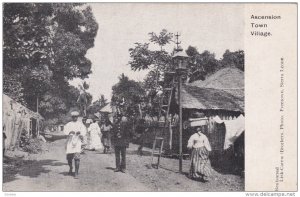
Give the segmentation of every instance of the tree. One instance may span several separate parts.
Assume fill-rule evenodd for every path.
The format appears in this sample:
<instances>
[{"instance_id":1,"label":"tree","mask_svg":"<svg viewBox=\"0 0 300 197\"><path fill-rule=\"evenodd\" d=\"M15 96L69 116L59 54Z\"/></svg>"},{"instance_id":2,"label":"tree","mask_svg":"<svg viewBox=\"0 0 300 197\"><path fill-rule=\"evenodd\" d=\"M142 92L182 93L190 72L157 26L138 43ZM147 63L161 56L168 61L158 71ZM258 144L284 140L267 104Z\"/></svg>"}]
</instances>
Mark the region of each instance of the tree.
<instances>
[{"instance_id":1,"label":"tree","mask_svg":"<svg viewBox=\"0 0 300 197\"><path fill-rule=\"evenodd\" d=\"M149 43L135 43L135 47L129 49L130 60L129 64L134 71L145 70L149 70L143 82L143 87L146 92L145 102L147 103L143 110L149 115L153 117L158 115L159 108L159 104L161 97L159 93L162 89L161 81L167 71L175 71L175 66L172 61L172 55L174 54L175 50L169 52L165 50L166 46L172 42L173 42L173 34L164 29L159 33L157 34L153 32L149 33ZM243 70L244 66L243 51L232 52L226 51L223 57L222 61L216 59L215 54L206 50L199 54L197 47L189 46L186 52L188 56L187 75L188 82L192 82L198 80L205 80L206 77L214 73L225 66L235 66ZM158 46L158 48L154 47Z\"/></svg>"},{"instance_id":2,"label":"tree","mask_svg":"<svg viewBox=\"0 0 300 197\"><path fill-rule=\"evenodd\" d=\"M226 50L221 61L222 66L225 67L235 67L243 71L244 71L244 52L243 50L239 50L234 52L230 52L229 50Z\"/></svg>"},{"instance_id":3,"label":"tree","mask_svg":"<svg viewBox=\"0 0 300 197\"><path fill-rule=\"evenodd\" d=\"M171 58L170 54L166 51L165 51L163 47L167 44L168 44L172 41L173 35L172 33L168 33L167 30L163 29L157 36L157 34L153 32L149 33L150 38L149 39L149 40L154 46L157 45L159 46L159 50L151 50L149 49L150 43L135 43L135 47L129 49L130 56L131 60L130 59L129 64L134 71L138 70L142 70L151 68L157 70L157 72L165 70L170 63L171 59Z\"/></svg>"},{"instance_id":4,"label":"tree","mask_svg":"<svg viewBox=\"0 0 300 197\"><path fill-rule=\"evenodd\" d=\"M104 107L108 104L108 100L106 99L104 95L101 94L99 99L93 102L92 105L89 106L87 110L87 113L90 114L94 114L98 112Z\"/></svg>"},{"instance_id":5,"label":"tree","mask_svg":"<svg viewBox=\"0 0 300 197\"><path fill-rule=\"evenodd\" d=\"M75 78L85 79L91 72L91 62L85 57L87 50L94 46L94 39L97 33L98 27L90 7L80 3L5 3L3 13L3 70L5 79L15 79L4 81L6 87L16 87L20 86L21 91L14 93L7 88L4 89L4 93L11 95L18 99L23 99L29 108L36 111L36 98L39 97L41 110L42 115L52 117L57 111L57 116L64 111L65 113L71 105L76 105L76 100L73 96L79 92L75 87L69 86L68 80ZM89 98L91 101L91 94Z\"/></svg>"},{"instance_id":6,"label":"tree","mask_svg":"<svg viewBox=\"0 0 300 197\"><path fill-rule=\"evenodd\" d=\"M215 72L219 69L220 69L220 65L219 61L215 58L215 54L210 52L206 50L202 53L200 54L197 49L196 47L189 46L187 50L186 49L186 53L190 56L188 62L189 62L188 67L188 75L190 79L189 82L191 82L197 80L203 80L207 77L206 76L211 74Z\"/></svg>"},{"instance_id":7,"label":"tree","mask_svg":"<svg viewBox=\"0 0 300 197\"><path fill-rule=\"evenodd\" d=\"M116 107L119 111L129 117L135 117L139 116L139 104L140 104L144 101L145 93L141 83L131 80L126 76L123 73L119 78L119 82L112 87L112 94L111 105Z\"/></svg>"},{"instance_id":8,"label":"tree","mask_svg":"<svg viewBox=\"0 0 300 197\"><path fill-rule=\"evenodd\" d=\"M157 34L153 32L149 33L149 39L150 43L135 43L135 47L129 49L130 58L129 64L132 70L137 71L142 70L149 69L149 72L146 77L143 83L143 87L146 91L148 95L148 100L144 102L146 102L149 104L147 109L144 109L154 116L158 114L154 112L157 111L159 99L156 96L158 92L162 89L161 84L159 84L159 80L163 77L165 71L173 69L172 58L172 52L165 51L165 46L173 42L173 34L168 32L165 28L159 33ZM150 47L154 49L150 50Z\"/></svg>"},{"instance_id":9,"label":"tree","mask_svg":"<svg viewBox=\"0 0 300 197\"><path fill-rule=\"evenodd\" d=\"M3 68L4 74L8 78L13 75L18 77L14 82L22 84L23 89L22 93L25 101L27 103L31 101L36 101L36 96L35 99L28 98L28 89L31 93L31 95L36 95L41 91L48 88L49 81L52 74L49 69L50 62L50 58L46 58L52 54L48 46L50 41L49 38L49 30L50 22L49 18L52 12L50 4L24 4L20 3L14 4L5 3L4 6L3 26L5 30L3 33L3 57L4 63ZM32 83L28 81L32 79ZM9 93L9 89L5 93Z\"/></svg>"},{"instance_id":10,"label":"tree","mask_svg":"<svg viewBox=\"0 0 300 197\"><path fill-rule=\"evenodd\" d=\"M18 79L20 78L13 73L9 75L3 75L3 92L5 93L16 101L24 105L26 105L23 95L23 88L21 83Z\"/></svg>"},{"instance_id":11,"label":"tree","mask_svg":"<svg viewBox=\"0 0 300 197\"><path fill-rule=\"evenodd\" d=\"M91 104L92 98L92 96L87 91L89 87L89 85L84 81L85 82L81 85L79 85L79 95L77 101L78 104L80 109L80 111L85 117L87 114L87 107Z\"/></svg>"}]
</instances>

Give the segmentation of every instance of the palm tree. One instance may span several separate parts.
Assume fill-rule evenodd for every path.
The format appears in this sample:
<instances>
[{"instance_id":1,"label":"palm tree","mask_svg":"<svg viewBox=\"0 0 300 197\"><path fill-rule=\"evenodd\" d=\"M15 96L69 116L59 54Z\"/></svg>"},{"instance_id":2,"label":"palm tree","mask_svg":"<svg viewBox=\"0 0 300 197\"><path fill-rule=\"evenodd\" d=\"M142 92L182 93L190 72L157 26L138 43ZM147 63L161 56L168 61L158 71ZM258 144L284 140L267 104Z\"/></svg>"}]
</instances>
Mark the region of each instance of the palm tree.
<instances>
[{"instance_id":1,"label":"palm tree","mask_svg":"<svg viewBox=\"0 0 300 197\"><path fill-rule=\"evenodd\" d=\"M84 82L81 86L80 84L79 87L80 94L77 100L78 105L79 103L80 110L83 114L85 116L87 115L86 111L88 102L87 94L86 90L90 87L89 86L84 80Z\"/></svg>"}]
</instances>

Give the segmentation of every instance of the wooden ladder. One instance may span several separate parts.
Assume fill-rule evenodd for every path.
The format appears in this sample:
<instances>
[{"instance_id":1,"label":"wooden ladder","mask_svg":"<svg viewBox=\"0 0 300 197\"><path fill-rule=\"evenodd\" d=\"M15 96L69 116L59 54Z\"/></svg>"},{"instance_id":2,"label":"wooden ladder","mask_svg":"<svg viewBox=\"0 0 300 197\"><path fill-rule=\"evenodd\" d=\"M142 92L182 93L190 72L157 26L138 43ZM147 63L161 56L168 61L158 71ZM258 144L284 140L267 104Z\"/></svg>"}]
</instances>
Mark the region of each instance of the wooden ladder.
<instances>
[{"instance_id":1,"label":"wooden ladder","mask_svg":"<svg viewBox=\"0 0 300 197\"><path fill-rule=\"evenodd\" d=\"M163 126L164 130L162 136L157 136L157 132L156 132L153 145L151 159L151 166L155 166L158 169L160 161L161 156L163 152L164 141L164 137L165 129L169 127L170 122L169 121L170 107L172 99L175 82L175 73L171 72L173 73L168 73L170 74L172 78L171 81L171 85L163 89L162 97L160 101L160 109L159 111L158 122L162 116L163 112L164 114L164 122ZM153 164L154 158L156 156L158 157L157 162L158 163ZM159 142L159 149L157 152L157 148L156 146ZM167 103L164 103L164 102L166 97L167 97Z\"/></svg>"},{"instance_id":2,"label":"wooden ladder","mask_svg":"<svg viewBox=\"0 0 300 197\"><path fill-rule=\"evenodd\" d=\"M160 160L162 153L164 142L164 138L162 137L155 137L155 139L153 145L152 153L151 158L151 166L156 168L158 169L160 162ZM154 156L157 156L157 161L156 163L152 163L154 162ZM159 145L158 147L156 146Z\"/></svg>"}]
</instances>

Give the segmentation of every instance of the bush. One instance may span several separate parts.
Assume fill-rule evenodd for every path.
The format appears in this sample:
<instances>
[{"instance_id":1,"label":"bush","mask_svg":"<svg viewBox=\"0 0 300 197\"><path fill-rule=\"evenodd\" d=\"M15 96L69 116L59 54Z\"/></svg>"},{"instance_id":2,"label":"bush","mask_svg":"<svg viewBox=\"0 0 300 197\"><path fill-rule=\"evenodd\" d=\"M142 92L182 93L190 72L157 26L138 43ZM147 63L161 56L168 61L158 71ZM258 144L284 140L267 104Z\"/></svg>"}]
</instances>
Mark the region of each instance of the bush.
<instances>
[{"instance_id":1,"label":"bush","mask_svg":"<svg viewBox=\"0 0 300 197\"><path fill-rule=\"evenodd\" d=\"M26 152L36 154L43 151L43 148L42 143L39 139L35 138L31 138L26 135L26 131L23 130L21 134L19 142L19 146L21 149L22 150Z\"/></svg>"}]
</instances>

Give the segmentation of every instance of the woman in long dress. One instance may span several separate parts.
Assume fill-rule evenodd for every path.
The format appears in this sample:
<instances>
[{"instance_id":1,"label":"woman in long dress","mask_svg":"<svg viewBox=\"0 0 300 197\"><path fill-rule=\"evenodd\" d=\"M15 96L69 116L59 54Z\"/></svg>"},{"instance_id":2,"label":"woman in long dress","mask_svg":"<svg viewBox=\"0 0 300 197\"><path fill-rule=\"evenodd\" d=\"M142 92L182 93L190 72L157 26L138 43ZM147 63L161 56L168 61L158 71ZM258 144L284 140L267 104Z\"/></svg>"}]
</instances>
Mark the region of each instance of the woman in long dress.
<instances>
[{"instance_id":1,"label":"woman in long dress","mask_svg":"<svg viewBox=\"0 0 300 197\"><path fill-rule=\"evenodd\" d=\"M99 126L97 122L93 121L92 119L88 119L86 122L88 126L88 130L89 138L88 149L91 150L102 150L103 148L103 144L102 146L101 140L102 134Z\"/></svg>"},{"instance_id":2,"label":"woman in long dress","mask_svg":"<svg viewBox=\"0 0 300 197\"><path fill-rule=\"evenodd\" d=\"M187 148L192 149L191 160L191 164L189 176L193 179L199 179L203 181L208 181L208 179L211 175L211 166L209 158L209 152L211 151L211 147L207 137L203 134L201 128L197 126L196 131L198 131L189 138Z\"/></svg>"},{"instance_id":3,"label":"woman in long dress","mask_svg":"<svg viewBox=\"0 0 300 197\"><path fill-rule=\"evenodd\" d=\"M103 134L102 138L102 142L104 146L104 150L103 153L108 153L110 151L111 143L111 136L112 124L109 119L106 119L104 124L102 125L101 129Z\"/></svg>"}]
</instances>

